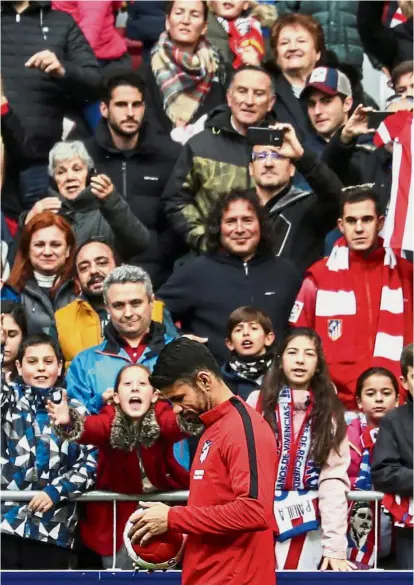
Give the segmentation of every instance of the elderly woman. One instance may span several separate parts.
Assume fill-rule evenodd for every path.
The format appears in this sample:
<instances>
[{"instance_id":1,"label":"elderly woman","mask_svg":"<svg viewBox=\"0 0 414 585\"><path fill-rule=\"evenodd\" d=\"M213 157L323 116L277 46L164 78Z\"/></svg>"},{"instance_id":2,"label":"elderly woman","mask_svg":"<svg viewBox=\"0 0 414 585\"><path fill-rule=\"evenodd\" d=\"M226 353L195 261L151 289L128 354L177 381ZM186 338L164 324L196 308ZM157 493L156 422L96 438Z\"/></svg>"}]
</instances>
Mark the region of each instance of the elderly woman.
<instances>
[{"instance_id":1,"label":"elderly woman","mask_svg":"<svg viewBox=\"0 0 414 585\"><path fill-rule=\"evenodd\" d=\"M266 65L274 78L276 90L276 102L275 109L278 120L282 122L287 122L293 125L300 140L311 147L317 146L312 143L313 133L306 111L305 105L299 99L307 78L311 73L325 52L325 46L323 29L319 22L310 15L296 14L286 14L279 17L272 26L271 33L271 44L274 56L274 61Z\"/></svg>"},{"instance_id":2,"label":"elderly woman","mask_svg":"<svg viewBox=\"0 0 414 585\"><path fill-rule=\"evenodd\" d=\"M226 68L218 51L206 40L208 8L207 2L188 0L177 0L166 3L166 31L162 33L151 53L150 65L144 66L146 85L145 99L149 113L168 135L175 128L192 124L215 107L225 103Z\"/></svg>"},{"instance_id":3,"label":"elderly woman","mask_svg":"<svg viewBox=\"0 0 414 585\"><path fill-rule=\"evenodd\" d=\"M15 300L23 305L26 313L28 334L43 332L48 334L54 324L54 313L74 300L78 294L77 286L72 278L74 268L75 242L75 237L70 225L64 218L50 211L45 211L34 216L21 231L15 260L9 277L1 291L1 301L11 299Z\"/></svg>"},{"instance_id":4,"label":"elderly woman","mask_svg":"<svg viewBox=\"0 0 414 585\"><path fill-rule=\"evenodd\" d=\"M94 175L93 162L82 142L75 141L71 142L59 142L51 150L49 156L49 173L56 191L51 188L47 197L38 201L23 219L26 225L38 214L47 210L65 217L71 225L75 233L77 246L91 238L101 237L115 248L123 259L127 260L146 249L149 239L149 233L147 229L132 212L127 202L115 189L110 179L105 175Z\"/></svg>"}]
</instances>

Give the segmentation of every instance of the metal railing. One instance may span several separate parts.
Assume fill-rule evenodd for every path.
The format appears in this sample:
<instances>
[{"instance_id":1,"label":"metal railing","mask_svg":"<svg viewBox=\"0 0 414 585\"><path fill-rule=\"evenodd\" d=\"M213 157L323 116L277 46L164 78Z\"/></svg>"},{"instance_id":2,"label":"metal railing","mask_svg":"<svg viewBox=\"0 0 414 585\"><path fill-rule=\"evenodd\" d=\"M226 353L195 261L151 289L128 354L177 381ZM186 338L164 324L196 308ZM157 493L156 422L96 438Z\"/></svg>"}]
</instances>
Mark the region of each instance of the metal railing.
<instances>
[{"instance_id":1,"label":"metal railing","mask_svg":"<svg viewBox=\"0 0 414 585\"><path fill-rule=\"evenodd\" d=\"M116 569L116 529L117 513L116 506L117 502L130 501L158 501L174 503L175 502L183 502L188 501L189 491L183 489L182 491L164 492L156 492L144 494L132 495L103 491L92 491L82 494L71 501L88 502L112 502L113 506L113 540L112 569ZM379 503L385 497L383 493L376 491L359 491L355 490L349 492L347 496L349 501L364 501L375 502L375 518L374 543L375 549L373 570L377 570L378 540L378 525ZM0 491L0 500L5 502L30 501L39 491L19 491L7 490L5 491Z\"/></svg>"}]
</instances>

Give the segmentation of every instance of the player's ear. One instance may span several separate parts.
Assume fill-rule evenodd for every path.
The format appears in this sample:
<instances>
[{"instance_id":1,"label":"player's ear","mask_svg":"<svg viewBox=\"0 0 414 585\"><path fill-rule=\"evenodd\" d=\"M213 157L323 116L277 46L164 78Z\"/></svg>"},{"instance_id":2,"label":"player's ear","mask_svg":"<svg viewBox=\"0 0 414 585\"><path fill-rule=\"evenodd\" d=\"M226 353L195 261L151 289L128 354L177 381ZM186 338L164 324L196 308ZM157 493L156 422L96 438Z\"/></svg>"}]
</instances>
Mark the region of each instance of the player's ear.
<instances>
[{"instance_id":1,"label":"player's ear","mask_svg":"<svg viewBox=\"0 0 414 585\"><path fill-rule=\"evenodd\" d=\"M207 371L201 371L197 373L196 378L196 382L199 387L203 390L206 391L210 390L211 386L211 379L212 381L211 373Z\"/></svg>"}]
</instances>

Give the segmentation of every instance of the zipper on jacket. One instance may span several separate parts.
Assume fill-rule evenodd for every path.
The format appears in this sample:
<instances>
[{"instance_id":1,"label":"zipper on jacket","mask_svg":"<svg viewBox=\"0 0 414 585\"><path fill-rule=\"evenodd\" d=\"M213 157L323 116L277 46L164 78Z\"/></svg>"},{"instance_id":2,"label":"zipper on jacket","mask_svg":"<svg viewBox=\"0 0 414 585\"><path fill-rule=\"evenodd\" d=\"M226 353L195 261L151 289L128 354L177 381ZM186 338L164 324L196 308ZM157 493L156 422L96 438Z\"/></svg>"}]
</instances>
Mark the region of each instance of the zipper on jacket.
<instances>
[{"instance_id":1,"label":"zipper on jacket","mask_svg":"<svg viewBox=\"0 0 414 585\"><path fill-rule=\"evenodd\" d=\"M127 180L126 182L127 177L126 175L127 165L126 161L122 161L122 178L123 192L123 196L125 200L127 197L127 188L126 190Z\"/></svg>"},{"instance_id":2,"label":"zipper on jacket","mask_svg":"<svg viewBox=\"0 0 414 585\"><path fill-rule=\"evenodd\" d=\"M374 346L372 336L371 334L372 330L372 307L370 290L369 286L368 279L369 278L365 277L365 282L367 299L368 307L369 329L370 334L369 335L369 342L370 352L372 352L373 354Z\"/></svg>"},{"instance_id":3,"label":"zipper on jacket","mask_svg":"<svg viewBox=\"0 0 414 585\"><path fill-rule=\"evenodd\" d=\"M243 262L243 265L246 278L249 276L248 262L247 264L247 262Z\"/></svg>"}]
</instances>

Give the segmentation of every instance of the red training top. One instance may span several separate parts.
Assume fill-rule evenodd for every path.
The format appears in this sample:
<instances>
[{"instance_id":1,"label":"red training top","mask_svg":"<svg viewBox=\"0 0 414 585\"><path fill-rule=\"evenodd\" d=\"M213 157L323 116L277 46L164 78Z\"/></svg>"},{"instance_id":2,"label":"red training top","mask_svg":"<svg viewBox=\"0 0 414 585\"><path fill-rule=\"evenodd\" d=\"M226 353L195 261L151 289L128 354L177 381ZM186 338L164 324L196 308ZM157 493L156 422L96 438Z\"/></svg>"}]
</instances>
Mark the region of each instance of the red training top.
<instances>
[{"instance_id":1,"label":"red training top","mask_svg":"<svg viewBox=\"0 0 414 585\"><path fill-rule=\"evenodd\" d=\"M277 464L276 443L273 432L261 415L235 396L201 416L206 429L200 440L190 473L190 493L188 506L171 508L168 517L169 529L188 534L183 561L183 585L275 585L274 521L273 506Z\"/></svg>"}]
</instances>

